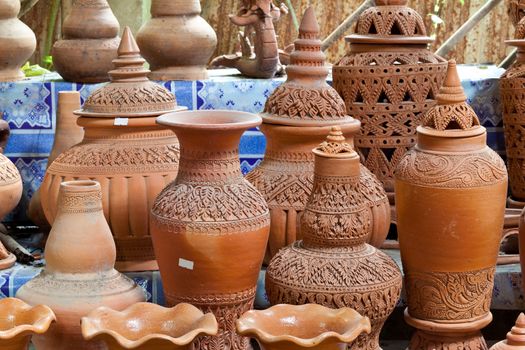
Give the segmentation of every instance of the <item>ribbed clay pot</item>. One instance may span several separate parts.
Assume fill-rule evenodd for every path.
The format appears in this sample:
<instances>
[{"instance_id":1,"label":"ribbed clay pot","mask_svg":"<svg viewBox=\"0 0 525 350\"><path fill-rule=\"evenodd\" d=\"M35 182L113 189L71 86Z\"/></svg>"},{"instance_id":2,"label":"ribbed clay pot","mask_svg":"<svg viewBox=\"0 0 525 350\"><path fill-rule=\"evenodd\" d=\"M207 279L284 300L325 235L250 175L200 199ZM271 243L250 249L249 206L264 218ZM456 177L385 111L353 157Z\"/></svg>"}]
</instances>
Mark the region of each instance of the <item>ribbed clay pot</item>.
<instances>
[{"instance_id":1,"label":"ribbed clay pot","mask_svg":"<svg viewBox=\"0 0 525 350\"><path fill-rule=\"evenodd\" d=\"M77 117L73 112L80 109L80 93L76 91L59 91L58 96L54 142L50 154L48 158L47 167L53 162L56 157L82 141L84 134L84 130L76 124ZM38 189L31 198L27 213L32 222L45 232L49 232L50 226L46 218L42 207L40 189Z\"/></svg>"},{"instance_id":2,"label":"ribbed clay pot","mask_svg":"<svg viewBox=\"0 0 525 350\"><path fill-rule=\"evenodd\" d=\"M213 314L205 314L197 308L189 304L181 303L172 308L167 308L151 303L138 303L120 312L104 307L98 308L82 319L82 333L85 340L100 339L107 345L108 350L124 350L128 349L141 350L192 350L192 343L194 339L205 335L215 335L218 330L218 324Z\"/></svg>"},{"instance_id":3,"label":"ribbed clay pot","mask_svg":"<svg viewBox=\"0 0 525 350\"><path fill-rule=\"evenodd\" d=\"M52 225L57 211L58 191L61 182L74 179L93 179L99 181L102 187L104 213L113 233L117 249L117 270L122 271L158 270L149 230L149 212L156 197L165 186L176 177L178 166L179 146L175 134L170 129L155 122L156 117L161 114L186 108L177 106L175 96L164 87L147 79L148 70L143 68L144 61L141 57L130 30L126 27L119 50L119 58L114 61L116 68L110 72L112 82L94 91L87 99L82 109L74 113L80 116L76 123L85 130L83 141L58 156L48 168L41 187L42 206L47 219Z\"/></svg>"},{"instance_id":4,"label":"ribbed clay pot","mask_svg":"<svg viewBox=\"0 0 525 350\"><path fill-rule=\"evenodd\" d=\"M299 349L326 350L346 350L347 344L352 343L361 333L371 333L370 322L368 318L362 316L354 310L349 308L332 309L315 304L309 304L297 306L281 304L265 310L251 310L245 313L236 323L237 332L242 335L255 338L259 344L262 350L286 350Z\"/></svg>"},{"instance_id":5,"label":"ribbed clay pot","mask_svg":"<svg viewBox=\"0 0 525 350\"><path fill-rule=\"evenodd\" d=\"M31 29L16 17L20 11L20 0L3 0L0 4L0 47L2 48L0 51L0 81L14 81L19 80L25 77L24 73L21 71L21 67L27 62L35 50L36 46L36 39L35 35Z\"/></svg>"},{"instance_id":6,"label":"ribbed clay pot","mask_svg":"<svg viewBox=\"0 0 525 350\"><path fill-rule=\"evenodd\" d=\"M56 319L55 315L49 307L42 305L33 307L16 298L5 298L0 300L0 349L5 350L27 350L29 346L30 341L33 334L41 334L45 333Z\"/></svg>"},{"instance_id":7,"label":"ribbed clay pot","mask_svg":"<svg viewBox=\"0 0 525 350\"><path fill-rule=\"evenodd\" d=\"M517 319L515 324L510 331L506 334L506 339L499 342L493 345L489 350L525 350L525 314L521 312Z\"/></svg>"},{"instance_id":8,"label":"ribbed clay pot","mask_svg":"<svg viewBox=\"0 0 525 350\"><path fill-rule=\"evenodd\" d=\"M444 76L446 68L446 61L428 50L428 44L434 40L427 36L423 18L414 10L406 6L407 0L395 1L377 0L375 7L368 8L360 15L356 27L356 33L347 37L346 41L350 43L349 52L333 68L333 86L345 101L348 114L361 121L362 125L360 134L355 137L356 147L364 161L364 165L374 173L383 184L392 201L394 194L394 170L406 151L416 144L416 128L419 124L423 113L435 104L435 98Z\"/></svg>"},{"instance_id":9,"label":"ribbed clay pot","mask_svg":"<svg viewBox=\"0 0 525 350\"><path fill-rule=\"evenodd\" d=\"M55 43L52 50L53 64L57 72L67 81L87 83L103 82L109 80L108 72L112 69L112 60L117 57L117 50L120 40L118 36L120 26L109 5L106 0L75 0L71 12L64 21L62 28L62 39Z\"/></svg>"},{"instance_id":10,"label":"ribbed clay pot","mask_svg":"<svg viewBox=\"0 0 525 350\"><path fill-rule=\"evenodd\" d=\"M410 349L448 348L483 349L488 348L479 330L492 321L490 310L495 270L504 218L507 183L507 174L504 161L486 145L487 135L471 107L465 103L466 99L457 74L455 62L451 61L444 84L437 97L437 105L428 111L418 130L417 145L404 156L396 169L396 203L398 218L397 225L404 273L408 307L405 312L406 322L418 329L410 342Z\"/></svg>"},{"instance_id":11,"label":"ribbed clay pot","mask_svg":"<svg viewBox=\"0 0 525 350\"><path fill-rule=\"evenodd\" d=\"M383 252L366 243L367 238L373 230L373 210L369 207L367 199L368 188L361 181L361 170L360 159L350 143L346 143L340 127L333 127L327 140L314 149L315 161L313 189L301 218L302 240L280 250L271 260L266 271L266 293L271 304L300 304L315 303L332 308L350 307L370 319L372 333L362 335L351 345L351 349L365 349L376 350L380 349L379 336L382 326L396 305L401 292L402 282L401 274L395 262Z\"/></svg>"},{"instance_id":12,"label":"ribbed clay pot","mask_svg":"<svg viewBox=\"0 0 525 350\"><path fill-rule=\"evenodd\" d=\"M149 77L153 80L200 80L207 79L208 75L206 67L217 45L217 38L214 30L200 15L201 9L200 0L151 0L151 12L152 18L144 24L137 35L137 41L143 55L150 64L152 72Z\"/></svg>"},{"instance_id":13,"label":"ribbed clay pot","mask_svg":"<svg viewBox=\"0 0 525 350\"><path fill-rule=\"evenodd\" d=\"M60 184L58 212L45 247L46 266L40 274L19 289L16 296L31 305L48 305L57 316L57 323L52 325L48 333L34 337L33 342L37 350L88 350L103 349L101 342L87 342L82 339L80 324L81 318L100 306L106 306L120 311L135 303L145 301L145 293L134 281L116 271L114 267L116 255L115 246L110 229L102 211L102 195L100 183L93 181L71 181Z\"/></svg>"},{"instance_id":14,"label":"ribbed clay pot","mask_svg":"<svg viewBox=\"0 0 525 350\"><path fill-rule=\"evenodd\" d=\"M205 337L196 343L197 349L217 350L226 348L234 350L247 349L249 340L235 334L234 322L243 313L251 308L254 300L257 281L263 259L269 231L269 211L262 195L248 182L243 178L240 168L238 150L240 138L244 131L260 124L261 120L258 116L242 112L216 110L210 111L179 112L158 117L158 123L171 128L176 133L181 145L179 172L175 181L163 190L156 200L151 213L151 228L156 256L158 260L166 300L171 306L184 301L194 305L206 312L213 312L219 323L219 334L215 337Z\"/></svg>"},{"instance_id":15,"label":"ribbed clay pot","mask_svg":"<svg viewBox=\"0 0 525 350\"><path fill-rule=\"evenodd\" d=\"M359 132L360 122L346 114L345 104L335 90L326 83L328 72L319 37L319 26L313 8L309 7L306 11L299 27L299 37L295 43L295 49L291 55L291 64L287 66L287 81L276 89L270 96L261 115L263 122L260 129L266 137L267 142L265 155L261 164L247 175L247 179L264 195L270 209L271 217L270 237L265 258L265 264L282 248L301 238L299 219L312 190L313 181L314 157L311 150L321 143L329 132L332 125L339 125L352 145L354 135ZM386 194L378 180L363 166L361 180L369 189L368 203L374 212L374 228L367 241L379 248L385 239L390 225L390 208Z\"/></svg>"}]
</instances>

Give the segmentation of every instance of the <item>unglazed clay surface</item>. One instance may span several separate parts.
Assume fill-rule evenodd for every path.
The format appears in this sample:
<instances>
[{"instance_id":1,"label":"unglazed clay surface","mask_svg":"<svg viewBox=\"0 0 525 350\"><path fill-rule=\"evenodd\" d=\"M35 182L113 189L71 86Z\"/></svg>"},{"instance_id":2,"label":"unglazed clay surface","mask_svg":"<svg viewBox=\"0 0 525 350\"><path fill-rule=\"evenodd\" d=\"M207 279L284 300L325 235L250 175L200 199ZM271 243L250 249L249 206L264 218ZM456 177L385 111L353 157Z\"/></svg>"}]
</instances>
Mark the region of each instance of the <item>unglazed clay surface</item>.
<instances>
[{"instance_id":1,"label":"unglazed clay surface","mask_svg":"<svg viewBox=\"0 0 525 350\"><path fill-rule=\"evenodd\" d=\"M499 342L493 345L490 350L525 350L525 314L521 313L520 314L517 319L515 324L512 328L507 334L506 339Z\"/></svg>"}]
</instances>

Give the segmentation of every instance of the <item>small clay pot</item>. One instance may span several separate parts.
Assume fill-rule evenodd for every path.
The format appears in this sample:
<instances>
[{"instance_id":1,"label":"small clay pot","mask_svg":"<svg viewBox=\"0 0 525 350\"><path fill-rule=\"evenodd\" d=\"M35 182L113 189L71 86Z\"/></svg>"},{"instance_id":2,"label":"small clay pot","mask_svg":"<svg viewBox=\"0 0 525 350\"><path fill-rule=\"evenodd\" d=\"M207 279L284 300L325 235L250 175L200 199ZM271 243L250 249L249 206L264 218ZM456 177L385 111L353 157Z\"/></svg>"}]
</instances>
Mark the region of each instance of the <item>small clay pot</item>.
<instances>
[{"instance_id":1,"label":"small clay pot","mask_svg":"<svg viewBox=\"0 0 525 350\"><path fill-rule=\"evenodd\" d=\"M354 341L361 333L370 333L371 328L369 319L360 315L357 311L349 308L332 309L315 304L309 304L297 306L281 304L262 311L251 310L242 315L236 323L237 332L241 335L255 338L260 345L262 350L288 350L304 348L309 348L319 350L345 350L348 344Z\"/></svg>"},{"instance_id":2,"label":"small clay pot","mask_svg":"<svg viewBox=\"0 0 525 350\"><path fill-rule=\"evenodd\" d=\"M510 332L507 332L506 339L499 342L493 345L489 350L525 350L525 314L521 312L517 319L515 324L512 328Z\"/></svg>"},{"instance_id":3,"label":"small clay pot","mask_svg":"<svg viewBox=\"0 0 525 350\"><path fill-rule=\"evenodd\" d=\"M143 55L150 64L152 72L149 76L152 80L200 80L207 79L208 75L206 67L217 45L217 38L214 30L200 15L201 9L200 0L151 0L151 12L152 18L144 24L137 35L137 41Z\"/></svg>"},{"instance_id":4,"label":"small clay pot","mask_svg":"<svg viewBox=\"0 0 525 350\"><path fill-rule=\"evenodd\" d=\"M36 39L35 35L31 29L16 17L20 10L20 0L3 0L0 4L0 47L2 48L0 51L0 81L14 81L22 79L26 77L20 68L27 62L35 50L36 46Z\"/></svg>"},{"instance_id":5,"label":"small clay pot","mask_svg":"<svg viewBox=\"0 0 525 350\"><path fill-rule=\"evenodd\" d=\"M58 73L67 81L87 83L105 82L109 80L108 72L112 69L112 60L116 58L120 39L118 38L119 24L106 0L75 0L71 12L64 21L62 34L63 38L55 43L52 50L53 64Z\"/></svg>"},{"instance_id":6,"label":"small clay pot","mask_svg":"<svg viewBox=\"0 0 525 350\"><path fill-rule=\"evenodd\" d=\"M33 334L43 334L48 331L49 327L56 319L55 315L49 307L42 305L33 307L16 298L5 298L0 300L0 349L5 350L27 350L29 345L30 340Z\"/></svg>"},{"instance_id":7,"label":"small clay pot","mask_svg":"<svg viewBox=\"0 0 525 350\"><path fill-rule=\"evenodd\" d=\"M218 330L218 324L213 313L204 314L197 308L189 304L181 303L172 308L165 308L155 304L147 303L138 303L121 312L105 307L98 308L82 319L82 333L85 340L101 340L106 344L109 350L123 350L127 349L144 350L191 350L193 340L203 335L216 335Z\"/></svg>"}]
</instances>

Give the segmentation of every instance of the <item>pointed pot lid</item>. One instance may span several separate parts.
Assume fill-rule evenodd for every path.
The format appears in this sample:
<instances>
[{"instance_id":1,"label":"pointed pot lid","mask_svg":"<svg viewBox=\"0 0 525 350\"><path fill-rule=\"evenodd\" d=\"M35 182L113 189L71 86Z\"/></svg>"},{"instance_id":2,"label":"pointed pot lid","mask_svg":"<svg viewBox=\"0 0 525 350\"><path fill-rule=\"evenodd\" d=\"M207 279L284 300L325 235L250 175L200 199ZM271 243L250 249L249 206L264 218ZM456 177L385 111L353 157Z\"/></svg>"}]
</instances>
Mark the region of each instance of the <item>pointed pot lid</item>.
<instances>
[{"instance_id":1,"label":"pointed pot lid","mask_svg":"<svg viewBox=\"0 0 525 350\"><path fill-rule=\"evenodd\" d=\"M325 141L320 144L320 145L311 151L316 155L327 158L346 158L346 159L359 157L357 153L353 148L351 144L347 143L342 131L339 126L333 126L330 132Z\"/></svg>"},{"instance_id":2,"label":"pointed pot lid","mask_svg":"<svg viewBox=\"0 0 525 350\"><path fill-rule=\"evenodd\" d=\"M111 118L122 117L126 118L156 116L167 113L187 109L186 107L178 107L174 94L161 85L149 80L146 75L151 71L144 68L145 61L140 55L139 48L130 30L128 26L124 30L118 52L118 58L112 61L116 69L109 71L110 83L96 90L88 97L80 111L75 111L75 114L85 117L94 117Z\"/></svg>"},{"instance_id":3,"label":"pointed pot lid","mask_svg":"<svg viewBox=\"0 0 525 350\"><path fill-rule=\"evenodd\" d=\"M353 123L358 123L355 119L347 115L344 101L334 89L326 83L329 69L325 63L326 57L321 48L322 43L319 38L320 29L313 8L309 6L304 15L299 30L299 36L294 43L295 49L290 57L291 64L286 67L287 75L287 81L280 86L271 94L266 103L262 117L265 123L295 126L324 126Z\"/></svg>"},{"instance_id":4,"label":"pointed pot lid","mask_svg":"<svg viewBox=\"0 0 525 350\"><path fill-rule=\"evenodd\" d=\"M424 116L422 121L422 125L418 128L418 132L424 131L424 133L445 137L463 137L477 135L485 132L484 128L480 126L479 120L475 112L470 105L466 103L467 98L461 85L461 82L458 74L455 60L450 60L448 63L447 73L443 84L437 96L437 105L431 108Z\"/></svg>"},{"instance_id":5,"label":"pointed pot lid","mask_svg":"<svg viewBox=\"0 0 525 350\"><path fill-rule=\"evenodd\" d=\"M407 0L375 0L376 6L366 9L360 16L357 22L356 29L356 33L345 38L351 43L370 44L427 44L433 42L433 39L427 36L426 28L423 19L419 13L413 9L407 6Z\"/></svg>"}]
</instances>

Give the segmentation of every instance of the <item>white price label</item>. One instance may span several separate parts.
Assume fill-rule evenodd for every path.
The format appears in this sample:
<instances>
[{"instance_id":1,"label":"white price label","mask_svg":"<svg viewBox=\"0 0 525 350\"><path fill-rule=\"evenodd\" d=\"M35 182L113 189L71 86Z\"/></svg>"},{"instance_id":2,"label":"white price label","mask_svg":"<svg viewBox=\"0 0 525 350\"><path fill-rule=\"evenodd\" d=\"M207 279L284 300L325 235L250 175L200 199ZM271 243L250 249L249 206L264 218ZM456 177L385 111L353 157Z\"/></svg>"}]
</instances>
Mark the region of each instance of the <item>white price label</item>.
<instances>
[{"instance_id":1,"label":"white price label","mask_svg":"<svg viewBox=\"0 0 525 350\"><path fill-rule=\"evenodd\" d=\"M179 262L178 263L179 267L185 268L186 269L193 270L194 266L194 262L192 261L181 258L179 258Z\"/></svg>"},{"instance_id":2,"label":"white price label","mask_svg":"<svg viewBox=\"0 0 525 350\"><path fill-rule=\"evenodd\" d=\"M114 125L117 126L127 126L128 124L128 118L115 118L114 121Z\"/></svg>"}]
</instances>

